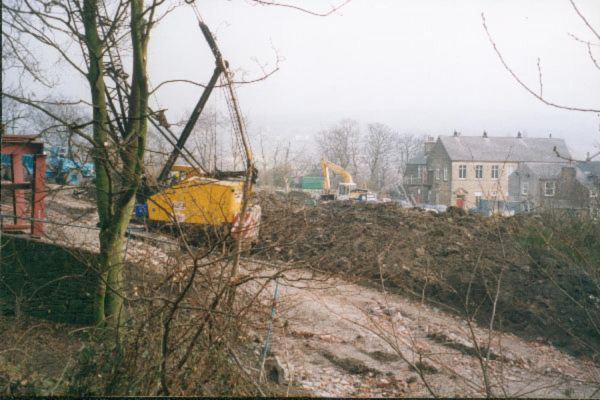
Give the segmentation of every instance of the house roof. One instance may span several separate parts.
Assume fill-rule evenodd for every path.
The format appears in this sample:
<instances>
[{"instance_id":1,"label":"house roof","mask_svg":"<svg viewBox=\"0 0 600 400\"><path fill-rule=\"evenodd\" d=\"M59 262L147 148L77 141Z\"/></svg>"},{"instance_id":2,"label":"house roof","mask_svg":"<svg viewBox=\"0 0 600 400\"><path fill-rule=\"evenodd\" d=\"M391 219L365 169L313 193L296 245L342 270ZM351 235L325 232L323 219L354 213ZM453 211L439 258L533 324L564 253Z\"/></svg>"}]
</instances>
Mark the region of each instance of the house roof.
<instances>
[{"instance_id":1,"label":"house roof","mask_svg":"<svg viewBox=\"0 0 600 400\"><path fill-rule=\"evenodd\" d=\"M597 189L600 181L600 161L591 161L587 162L581 162L577 164L578 173L577 177L584 185L590 189Z\"/></svg>"},{"instance_id":2,"label":"house roof","mask_svg":"<svg viewBox=\"0 0 600 400\"><path fill-rule=\"evenodd\" d=\"M536 176L540 179L555 179L560 177L562 172L563 167L567 167L570 165L565 162L561 163L524 163L522 169L526 172ZM577 171L577 174L580 174L580 171Z\"/></svg>"},{"instance_id":3,"label":"house roof","mask_svg":"<svg viewBox=\"0 0 600 400\"><path fill-rule=\"evenodd\" d=\"M407 164L416 165L423 165L427 164L428 159L423 150L419 153L419 154L412 158L407 161Z\"/></svg>"},{"instance_id":4,"label":"house roof","mask_svg":"<svg viewBox=\"0 0 600 400\"><path fill-rule=\"evenodd\" d=\"M561 177L563 167L571 166L569 163L524 163L517 171L521 170L522 171L536 176L540 179L557 179ZM576 179L585 186L589 188L594 188L594 181L590 179L590 172L582 169L580 164L576 165L572 165L576 170ZM598 168L600 168L600 164L599 162Z\"/></svg>"},{"instance_id":5,"label":"house roof","mask_svg":"<svg viewBox=\"0 0 600 400\"><path fill-rule=\"evenodd\" d=\"M465 161L474 160L478 161L539 162L551 163L563 161L556 154L553 149L556 148L562 157L571 157L565 142L563 139L542 138L533 138L466 136L440 136L439 139L446 150L451 160L456 161Z\"/></svg>"},{"instance_id":6,"label":"house roof","mask_svg":"<svg viewBox=\"0 0 600 400\"><path fill-rule=\"evenodd\" d=\"M577 164L577 168L581 170L590 174L591 175L600 176L600 161L589 161L587 162L581 162Z\"/></svg>"}]
</instances>

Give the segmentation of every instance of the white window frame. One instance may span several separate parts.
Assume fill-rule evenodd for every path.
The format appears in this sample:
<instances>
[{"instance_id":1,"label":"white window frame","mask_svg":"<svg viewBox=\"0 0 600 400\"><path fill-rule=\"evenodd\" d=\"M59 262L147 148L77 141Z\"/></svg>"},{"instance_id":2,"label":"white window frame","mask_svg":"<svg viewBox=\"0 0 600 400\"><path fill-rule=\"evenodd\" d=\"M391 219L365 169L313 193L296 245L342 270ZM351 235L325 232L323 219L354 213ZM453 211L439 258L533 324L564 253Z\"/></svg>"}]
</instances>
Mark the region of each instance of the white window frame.
<instances>
[{"instance_id":1,"label":"white window frame","mask_svg":"<svg viewBox=\"0 0 600 400\"><path fill-rule=\"evenodd\" d=\"M521 195L525 196L529 195L529 181L522 181L521 184Z\"/></svg>"},{"instance_id":2,"label":"white window frame","mask_svg":"<svg viewBox=\"0 0 600 400\"><path fill-rule=\"evenodd\" d=\"M483 177L483 165L480 164L475 166L475 178L478 179L482 179Z\"/></svg>"},{"instance_id":3,"label":"white window frame","mask_svg":"<svg viewBox=\"0 0 600 400\"><path fill-rule=\"evenodd\" d=\"M448 181L448 167L444 167L443 173L443 177L444 181Z\"/></svg>"},{"instance_id":4,"label":"white window frame","mask_svg":"<svg viewBox=\"0 0 600 400\"><path fill-rule=\"evenodd\" d=\"M458 178L463 180L467 178L467 165L465 164L460 164L458 170Z\"/></svg>"},{"instance_id":5,"label":"white window frame","mask_svg":"<svg viewBox=\"0 0 600 400\"><path fill-rule=\"evenodd\" d=\"M491 168L491 179L498 179L499 177L499 166L497 165L492 165Z\"/></svg>"},{"instance_id":6,"label":"white window frame","mask_svg":"<svg viewBox=\"0 0 600 400\"><path fill-rule=\"evenodd\" d=\"M544 184L544 196L547 197L554 197L556 193L556 181L545 181ZM551 194L549 194L549 190L551 187ZM552 184L550 188L549 184Z\"/></svg>"},{"instance_id":7,"label":"white window frame","mask_svg":"<svg viewBox=\"0 0 600 400\"><path fill-rule=\"evenodd\" d=\"M435 179L439 181L440 179L440 168L438 168L440 167L436 168L435 173Z\"/></svg>"}]
</instances>

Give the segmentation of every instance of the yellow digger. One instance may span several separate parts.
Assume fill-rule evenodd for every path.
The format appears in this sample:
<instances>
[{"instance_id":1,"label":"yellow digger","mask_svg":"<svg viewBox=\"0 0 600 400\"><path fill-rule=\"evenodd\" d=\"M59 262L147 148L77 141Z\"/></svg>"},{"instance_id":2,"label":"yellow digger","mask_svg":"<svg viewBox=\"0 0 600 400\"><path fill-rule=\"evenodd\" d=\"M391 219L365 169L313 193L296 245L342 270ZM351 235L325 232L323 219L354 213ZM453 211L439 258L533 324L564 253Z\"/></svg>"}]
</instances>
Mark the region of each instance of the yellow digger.
<instances>
[{"instance_id":1,"label":"yellow digger","mask_svg":"<svg viewBox=\"0 0 600 400\"><path fill-rule=\"evenodd\" d=\"M323 189L323 193L321 196L321 200L348 200L367 201L376 200L376 196L367 189L359 189L353 179L352 175L344 168L330 161L321 158L321 167L324 180ZM330 178L330 169L342 177L342 181L338 185L337 192L332 192Z\"/></svg>"},{"instance_id":2,"label":"yellow digger","mask_svg":"<svg viewBox=\"0 0 600 400\"><path fill-rule=\"evenodd\" d=\"M216 59L216 67L212 77L202 94L188 121L176 143L173 150L158 176L156 184L151 187L146 179L142 187L136 209L136 216L142 216L151 224L166 224L199 227L205 230L230 231L234 239L249 242L256 241L261 217L260 205L252 205L243 202L244 192L249 200L258 173L253 165L252 153L228 68L228 64L223 58L212 35L205 24L200 21L200 27ZM207 172L202 166L174 165L179 156L186 158L185 144L221 74L224 75L223 85L227 90L228 102L232 107L232 114L235 118L236 129L234 129L243 148L243 153L246 163L246 171L221 171Z\"/></svg>"}]
</instances>

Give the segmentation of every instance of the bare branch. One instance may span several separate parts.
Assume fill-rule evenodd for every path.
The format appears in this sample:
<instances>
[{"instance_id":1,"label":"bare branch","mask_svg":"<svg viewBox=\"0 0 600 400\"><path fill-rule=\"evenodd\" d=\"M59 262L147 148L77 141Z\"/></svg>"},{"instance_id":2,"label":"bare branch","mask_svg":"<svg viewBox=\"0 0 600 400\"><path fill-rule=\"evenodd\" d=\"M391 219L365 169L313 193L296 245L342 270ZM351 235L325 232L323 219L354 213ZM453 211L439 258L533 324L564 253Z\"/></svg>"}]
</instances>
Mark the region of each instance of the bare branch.
<instances>
[{"instance_id":1,"label":"bare branch","mask_svg":"<svg viewBox=\"0 0 600 400\"><path fill-rule=\"evenodd\" d=\"M523 82L518 76L508 65L504 59L496 44L493 40L487 26L484 14L482 13L483 26L491 44L492 44L494 50L505 68L513 77L525 90L544 103L550 106L562 109L574 111L588 112L592 112L596 113L600 112L600 109L582 108L559 105L559 104L549 101L541 96L539 95Z\"/></svg>"}]
</instances>

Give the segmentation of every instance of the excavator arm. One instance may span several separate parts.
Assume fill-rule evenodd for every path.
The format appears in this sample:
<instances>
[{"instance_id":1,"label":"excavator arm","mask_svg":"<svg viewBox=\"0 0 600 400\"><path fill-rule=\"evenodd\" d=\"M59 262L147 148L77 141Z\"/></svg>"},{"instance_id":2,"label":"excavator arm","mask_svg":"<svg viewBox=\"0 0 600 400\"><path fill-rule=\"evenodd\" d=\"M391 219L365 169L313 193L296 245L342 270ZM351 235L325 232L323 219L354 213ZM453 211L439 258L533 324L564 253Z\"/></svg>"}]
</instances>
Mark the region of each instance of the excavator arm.
<instances>
[{"instance_id":1,"label":"excavator arm","mask_svg":"<svg viewBox=\"0 0 600 400\"><path fill-rule=\"evenodd\" d=\"M332 170L342 177L344 183L350 184L354 183L352 176L349 172L340 166L332 162L328 161L324 159L321 159L321 167L324 179L324 189L328 192L330 189L330 185L329 170Z\"/></svg>"}]
</instances>

